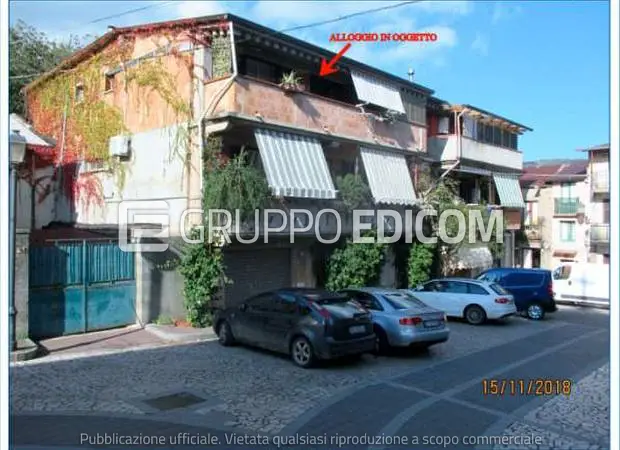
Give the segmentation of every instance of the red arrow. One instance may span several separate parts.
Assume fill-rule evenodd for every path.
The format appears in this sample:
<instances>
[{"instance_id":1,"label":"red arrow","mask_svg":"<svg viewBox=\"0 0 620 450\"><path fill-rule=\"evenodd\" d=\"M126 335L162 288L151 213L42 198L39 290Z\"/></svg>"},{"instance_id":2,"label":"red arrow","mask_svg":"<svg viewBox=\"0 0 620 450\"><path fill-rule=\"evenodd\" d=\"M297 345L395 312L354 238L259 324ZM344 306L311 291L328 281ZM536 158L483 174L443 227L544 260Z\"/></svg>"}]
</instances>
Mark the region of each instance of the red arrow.
<instances>
[{"instance_id":1,"label":"red arrow","mask_svg":"<svg viewBox=\"0 0 620 450\"><path fill-rule=\"evenodd\" d=\"M338 60L348 51L351 46L351 43L347 43L329 62L329 63L323 58L321 62L321 66L319 75L322 76L330 75L339 71L333 67Z\"/></svg>"}]
</instances>

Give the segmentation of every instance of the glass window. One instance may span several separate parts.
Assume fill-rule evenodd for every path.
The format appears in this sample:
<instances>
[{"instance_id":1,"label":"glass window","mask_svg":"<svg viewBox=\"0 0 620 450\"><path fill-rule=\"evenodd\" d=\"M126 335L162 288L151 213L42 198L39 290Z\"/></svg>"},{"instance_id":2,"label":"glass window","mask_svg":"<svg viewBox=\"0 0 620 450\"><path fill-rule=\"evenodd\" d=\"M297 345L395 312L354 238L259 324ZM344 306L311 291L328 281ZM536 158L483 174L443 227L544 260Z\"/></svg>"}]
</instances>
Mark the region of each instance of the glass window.
<instances>
[{"instance_id":1,"label":"glass window","mask_svg":"<svg viewBox=\"0 0 620 450\"><path fill-rule=\"evenodd\" d=\"M447 287L445 291L446 292L452 293L467 294L469 293L468 287L468 283L460 282L450 281L448 282L447 283Z\"/></svg>"},{"instance_id":2,"label":"glass window","mask_svg":"<svg viewBox=\"0 0 620 450\"><path fill-rule=\"evenodd\" d=\"M476 131L476 140L480 141L480 142L484 141L485 125L480 122L477 122Z\"/></svg>"},{"instance_id":3,"label":"glass window","mask_svg":"<svg viewBox=\"0 0 620 450\"><path fill-rule=\"evenodd\" d=\"M497 127L493 127L493 144L497 146L501 146L502 144L502 132L501 128Z\"/></svg>"},{"instance_id":4,"label":"glass window","mask_svg":"<svg viewBox=\"0 0 620 450\"><path fill-rule=\"evenodd\" d=\"M411 294L403 292L404 293L398 293L388 294L383 296L386 301L395 309L402 310L406 309L410 309L414 306L421 307L425 307L426 305L416 297Z\"/></svg>"},{"instance_id":5,"label":"glass window","mask_svg":"<svg viewBox=\"0 0 620 450\"><path fill-rule=\"evenodd\" d=\"M498 284L494 283L493 283L489 285L493 291L500 295L509 295L509 292L504 289L503 287Z\"/></svg>"},{"instance_id":6,"label":"glass window","mask_svg":"<svg viewBox=\"0 0 620 450\"><path fill-rule=\"evenodd\" d=\"M471 283L467 283L468 291L469 294L478 295L489 295L489 293L482 287L478 285Z\"/></svg>"},{"instance_id":7,"label":"glass window","mask_svg":"<svg viewBox=\"0 0 620 450\"><path fill-rule=\"evenodd\" d=\"M517 150L518 148L518 135L515 133L511 133L510 140L510 148Z\"/></svg>"},{"instance_id":8,"label":"glass window","mask_svg":"<svg viewBox=\"0 0 620 450\"><path fill-rule=\"evenodd\" d=\"M503 130L502 133L502 146L507 148L510 147L510 132L506 130Z\"/></svg>"},{"instance_id":9,"label":"glass window","mask_svg":"<svg viewBox=\"0 0 620 450\"><path fill-rule=\"evenodd\" d=\"M272 293L268 293L259 295L250 299L246 302L248 306L248 310L254 312L261 312L270 311L274 308L275 297Z\"/></svg>"},{"instance_id":10,"label":"glass window","mask_svg":"<svg viewBox=\"0 0 620 450\"><path fill-rule=\"evenodd\" d=\"M569 279L571 272L571 266L569 265L565 265L558 267L553 273L553 279L558 280L564 280Z\"/></svg>"},{"instance_id":11,"label":"glass window","mask_svg":"<svg viewBox=\"0 0 620 450\"><path fill-rule=\"evenodd\" d=\"M432 282L425 283L422 287L421 291L426 292L443 292L445 288L445 286L443 282L437 281L430 281Z\"/></svg>"},{"instance_id":12,"label":"glass window","mask_svg":"<svg viewBox=\"0 0 620 450\"><path fill-rule=\"evenodd\" d=\"M561 198L565 199L569 199L573 198L573 193L574 183L561 183Z\"/></svg>"},{"instance_id":13,"label":"glass window","mask_svg":"<svg viewBox=\"0 0 620 450\"><path fill-rule=\"evenodd\" d=\"M493 141L493 127L489 125L485 125L484 128L484 142L488 143L492 143Z\"/></svg>"},{"instance_id":14,"label":"glass window","mask_svg":"<svg viewBox=\"0 0 620 450\"><path fill-rule=\"evenodd\" d=\"M576 223L573 221L560 221L560 240L563 242L575 242L576 238Z\"/></svg>"},{"instance_id":15,"label":"glass window","mask_svg":"<svg viewBox=\"0 0 620 450\"><path fill-rule=\"evenodd\" d=\"M382 311L383 308L375 297L367 293L360 292L354 291L346 291L346 295L352 300L356 301L365 308L369 310Z\"/></svg>"},{"instance_id":16,"label":"glass window","mask_svg":"<svg viewBox=\"0 0 620 450\"><path fill-rule=\"evenodd\" d=\"M288 294L280 294L273 303L274 306L273 311L286 314L296 314L299 312L298 305L297 301L294 295Z\"/></svg>"}]
</instances>

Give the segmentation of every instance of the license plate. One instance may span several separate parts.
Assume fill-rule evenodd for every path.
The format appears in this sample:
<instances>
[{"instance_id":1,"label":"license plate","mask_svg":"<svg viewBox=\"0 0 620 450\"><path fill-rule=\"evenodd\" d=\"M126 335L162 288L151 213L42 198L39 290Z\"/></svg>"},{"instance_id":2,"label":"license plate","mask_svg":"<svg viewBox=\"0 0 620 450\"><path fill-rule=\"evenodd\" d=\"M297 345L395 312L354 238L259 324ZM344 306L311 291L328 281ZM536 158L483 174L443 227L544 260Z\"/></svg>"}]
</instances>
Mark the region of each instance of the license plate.
<instances>
[{"instance_id":1,"label":"license plate","mask_svg":"<svg viewBox=\"0 0 620 450\"><path fill-rule=\"evenodd\" d=\"M426 321L424 322L424 326L428 328L432 328L439 327L441 324L441 322L436 320L432 321Z\"/></svg>"},{"instance_id":2,"label":"license plate","mask_svg":"<svg viewBox=\"0 0 620 450\"><path fill-rule=\"evenodd\" d=\"M359 334L364 333L366 329L365 326L352 326L349 328L349 332L352 334Z\"/></svg>"}]
</instances>

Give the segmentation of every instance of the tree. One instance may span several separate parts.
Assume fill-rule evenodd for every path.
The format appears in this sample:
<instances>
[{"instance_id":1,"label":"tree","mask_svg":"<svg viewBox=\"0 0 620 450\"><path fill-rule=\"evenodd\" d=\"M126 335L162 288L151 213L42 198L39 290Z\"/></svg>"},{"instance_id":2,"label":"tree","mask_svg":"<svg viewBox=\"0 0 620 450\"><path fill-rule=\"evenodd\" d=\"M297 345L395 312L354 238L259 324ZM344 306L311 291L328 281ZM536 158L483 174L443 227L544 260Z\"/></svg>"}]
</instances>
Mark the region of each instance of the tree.
<instances>
[{"instance_id":1,"label":"tree","mask_svg":"<svg viewBox=\"0 0 620 450\"><path fill-rule=\"evenodd\" d=\"M52 69L64 59L80 48L80 40L75 36L70 37L67 43L61 43L50 40L45 34L22 21L18 21L15 25L10 27L9 38L10 63L9 68L9 104L10 112L25 115L25 103L21 89L37 77L33 75L42 73Z\"/></svg>"}]
</instances>

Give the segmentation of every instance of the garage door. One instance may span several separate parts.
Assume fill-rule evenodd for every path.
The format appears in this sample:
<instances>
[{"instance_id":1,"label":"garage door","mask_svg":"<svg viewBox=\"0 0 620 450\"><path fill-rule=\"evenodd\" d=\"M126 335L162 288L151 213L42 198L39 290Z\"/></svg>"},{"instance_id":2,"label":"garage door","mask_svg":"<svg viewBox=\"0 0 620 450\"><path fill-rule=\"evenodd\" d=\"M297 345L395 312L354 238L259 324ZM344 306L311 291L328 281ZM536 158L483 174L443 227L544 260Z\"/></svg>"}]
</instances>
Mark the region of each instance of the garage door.
<instances>
[{"instance_id":1,"label":"garage door","mask_svg":"<svg viewBox=\"0 0 620 450\"><path fill-rule=\"evenodd\" d=\"M234 282L226 287L224 298L227 306L236 305L251 296L266 291L290 286L291 280L290 249L264 249L248 251L230 251L225 254L226 274Z\"/></svg>"}]
</instances>

